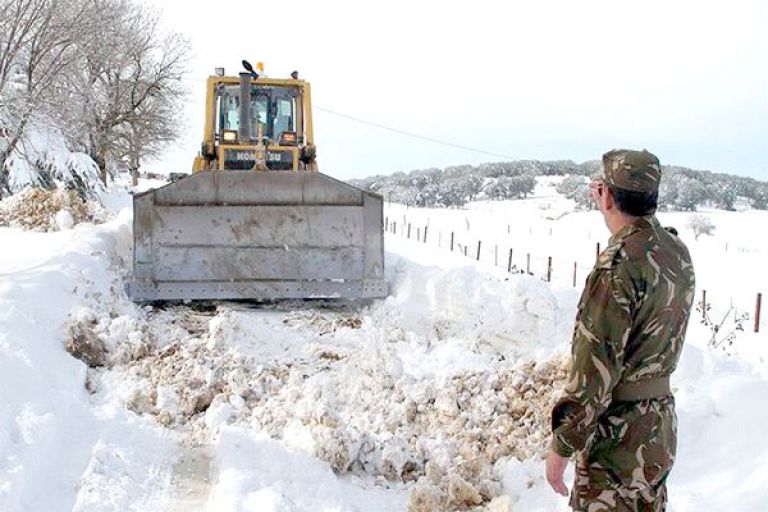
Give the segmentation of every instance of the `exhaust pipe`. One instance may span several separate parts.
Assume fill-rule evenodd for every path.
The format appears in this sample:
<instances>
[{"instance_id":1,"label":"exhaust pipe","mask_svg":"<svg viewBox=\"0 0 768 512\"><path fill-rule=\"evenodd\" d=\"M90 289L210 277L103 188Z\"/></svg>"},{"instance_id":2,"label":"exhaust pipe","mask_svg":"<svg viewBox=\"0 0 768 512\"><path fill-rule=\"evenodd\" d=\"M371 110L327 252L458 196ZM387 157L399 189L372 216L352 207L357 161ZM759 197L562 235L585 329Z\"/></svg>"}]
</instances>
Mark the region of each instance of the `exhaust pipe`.
<instances>
[{"instance_id":1,"label":"exhaust pipe","mask_svg":"<svg viewBox=\"0 0 768 512\"><path fill-rule=\"evenodd\" d=\"M239 99L240 105L239 115L238 138L239 141L251 141L251 73L245 72L239 73L240 79Z\"/></svg>"}]
</instances>

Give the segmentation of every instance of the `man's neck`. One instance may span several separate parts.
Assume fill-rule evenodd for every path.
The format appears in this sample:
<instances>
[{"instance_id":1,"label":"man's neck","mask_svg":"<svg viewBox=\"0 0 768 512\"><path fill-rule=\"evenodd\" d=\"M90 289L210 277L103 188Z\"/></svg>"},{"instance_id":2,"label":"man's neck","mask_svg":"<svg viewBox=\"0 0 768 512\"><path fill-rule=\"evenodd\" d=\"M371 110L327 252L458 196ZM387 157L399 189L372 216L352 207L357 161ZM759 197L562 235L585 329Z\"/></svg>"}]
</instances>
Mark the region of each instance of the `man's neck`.
<instances>
[{"instance_id":1,"label":"man's neck","mask_svg":"<svg viewBox=\"0 0 768 512\"><path fill-rule=\"evenodd\" d=\"M615 214L610 216L607 220L607 225L611 234L614 235L623 228L629 225L635 224L639 218L634 216L627 215L621 212L616 212Z\"/></svg>"}]
</instances>

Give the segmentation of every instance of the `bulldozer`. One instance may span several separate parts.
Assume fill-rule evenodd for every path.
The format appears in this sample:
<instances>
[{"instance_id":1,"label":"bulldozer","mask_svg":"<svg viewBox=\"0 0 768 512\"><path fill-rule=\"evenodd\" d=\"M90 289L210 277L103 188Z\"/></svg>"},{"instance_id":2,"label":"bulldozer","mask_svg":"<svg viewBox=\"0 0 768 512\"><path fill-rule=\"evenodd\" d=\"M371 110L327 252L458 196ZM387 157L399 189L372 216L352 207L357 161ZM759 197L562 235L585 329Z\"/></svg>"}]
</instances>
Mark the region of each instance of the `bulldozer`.
<instances>
[{"instance_id":1,"label":"bulldozer","mask_svg":"<svg viewBox=\"0 0 768 512\"><path fill-rule=\"evenodd\" d=\"M192 173L159 188L133 195L133 278L127 285L128 295L137 302L208 300L350 299L387 297L390 289L384 277L383 202L381 195L361 190L318 171L313 133L310 84L293 72L289 78L267 78L260 63L256 69L243 60L244 71L237 76L225 76L222 67L207 79L204 137L199 154L194 158Z\"/></svg>"}]
</instances>

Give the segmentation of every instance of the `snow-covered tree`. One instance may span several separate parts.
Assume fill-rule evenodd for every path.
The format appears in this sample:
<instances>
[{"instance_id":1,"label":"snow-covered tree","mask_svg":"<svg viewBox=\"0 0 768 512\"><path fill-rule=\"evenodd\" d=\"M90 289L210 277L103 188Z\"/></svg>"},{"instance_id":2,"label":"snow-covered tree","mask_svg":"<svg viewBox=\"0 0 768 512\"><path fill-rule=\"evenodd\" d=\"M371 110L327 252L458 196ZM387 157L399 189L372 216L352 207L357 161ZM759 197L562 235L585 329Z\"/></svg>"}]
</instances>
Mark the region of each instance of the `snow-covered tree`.
<instances>
[{"instance_id":1,"label":"snow-covered tree","mask_svg":"<svg viewBox=\"0 0 768 512\"><path fill-rule=\"evenodd\" d=\"M737 200L736 186L724 180L722 181L718 181L710 185L707 189L706 197L713 203L716 208L727 210L733 210L735 201Z\"/></svg>"},{"instance_id":2,"label":"snow-covered tree","mask_svg":"<svg viewBox=\"0 0 768 512\"><path fill-rule=\"evenodd\" d=\"M688 224L688 227L693 231L695 240L697 240L702 234L711 235L714 233L715 227L709 218L703 215L697 214L690 217Z\"/></svg>"},{"instance_id":3,"label":"snow-covered tree","mask_svg":"<svg viewBox=\"0 0 768 512\"><path fill-rule=\"evenodd\" d=\"M0 194L9 188L9 162L17 163L21 157L29 160L27 167L34 175L28 181L41 183L45 165L34 160L37 152L30 149L33 132L58 132L64 136L72 149L83 150L99 165L102 180L106 179L107 163L125 159L137 168L141 159L162 150L181 133L179 126L182 97L181 79L189 49L186 41L178 34L161 32L158 15L132 0L0 0Z\"/></svg>"},{"instance_id":4,"label":"snow-covered tree","mask_svg":"<svg viewBox=\"0 0 768 512\"><path fill-rule=\"evenodd\" d=\"M8 189L8 174L6 164L11 155L28 140L29 130L36 120L43 124L50 123L51 113L66 96L65 78L77 67L80 49L90 45L93 36L100 28L96 20L105 12L98 3L85 0L4 0L0 2L0 140L0 195Z\"/></svg>"},{"instance_id":5,"label":"snow-covered tree","mask_svg":"<svg viewBox=\"0 0 768 512\"><path fill-rule=\"evenodd\" d=\"M579 208L590 209L594 209L594 201L590 198L589 181L587 177L579 175L569 175L560 182L556 187L556 191L571 200L575 201Z\"/></svg>"},{"instance_id":6,"label":"snow-covered tree","mask_svg":"<svg viewBox=\"0 0 768 512\"><path fill-rule=\"evenodd\" d=\"M757 188L751 192L749 199L750 199L750 206L755 209L759 209L763 210L768 209L768 187L765 186Z\"/></svg>"},{"instance_id":7,"label":"snow-covered tree","mask_svg":"<svg viewBox=\"0 0 768 512\"><path fill-rule=\"evenodd\" d=\"M677 175L675 178L677 182L677 193L674 205L679 209L688 211L692 211L696 210L697 206L705 201L707 194L706 189L699 180L682 175Z\"/></svg>"}]
</instances>

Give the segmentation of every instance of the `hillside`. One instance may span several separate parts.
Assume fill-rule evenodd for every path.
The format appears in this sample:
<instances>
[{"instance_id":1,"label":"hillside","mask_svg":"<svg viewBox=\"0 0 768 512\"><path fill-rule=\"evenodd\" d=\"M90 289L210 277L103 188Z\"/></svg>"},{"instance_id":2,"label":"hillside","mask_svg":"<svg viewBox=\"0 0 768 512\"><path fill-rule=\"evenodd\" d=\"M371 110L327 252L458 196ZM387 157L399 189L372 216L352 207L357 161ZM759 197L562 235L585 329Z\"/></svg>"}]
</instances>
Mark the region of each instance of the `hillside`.
<instances>
[{"instance_id":1,"label":"hillside","mask_svg":"<svg viewBox=\"0 0 768 512\"><path fill-rule=\"evenodd\" d=\"M508 162L486 163L478 166L464 165L448 167L444 169L433 168L389 175L379 175L351 181L354 185L383 195L387 200L411 206L431 206L458 207L475 200L500 200L526 198L533 190L536 176L569 176L573 181L559 192L578 200L580 207L589 208L591 203L585 194L588 177L601 170L601 163L595 160L577 164L571 161L549 161L522 160ZM694 210L704 205L732 211L740 202L756 209L768 209L768 183L751 178L722 173L694 170L678 166L664 166L659 198L660 208L671 210Z\"/></svg>"}]
</instances>

